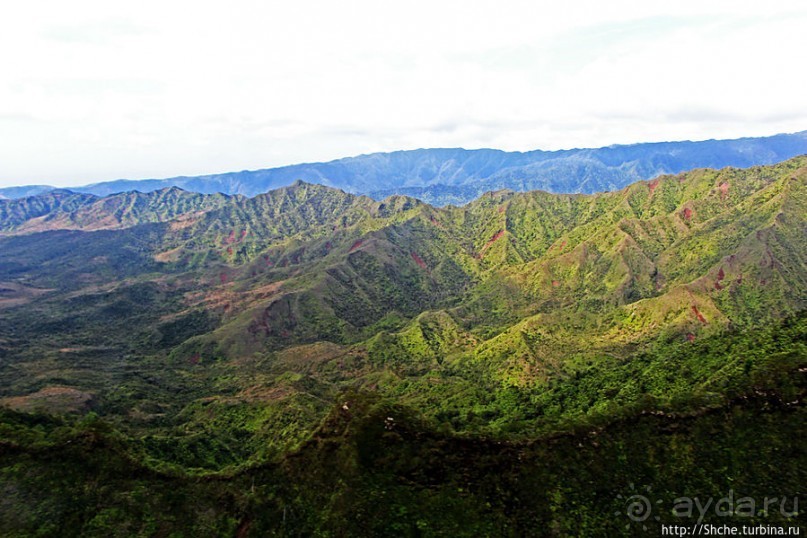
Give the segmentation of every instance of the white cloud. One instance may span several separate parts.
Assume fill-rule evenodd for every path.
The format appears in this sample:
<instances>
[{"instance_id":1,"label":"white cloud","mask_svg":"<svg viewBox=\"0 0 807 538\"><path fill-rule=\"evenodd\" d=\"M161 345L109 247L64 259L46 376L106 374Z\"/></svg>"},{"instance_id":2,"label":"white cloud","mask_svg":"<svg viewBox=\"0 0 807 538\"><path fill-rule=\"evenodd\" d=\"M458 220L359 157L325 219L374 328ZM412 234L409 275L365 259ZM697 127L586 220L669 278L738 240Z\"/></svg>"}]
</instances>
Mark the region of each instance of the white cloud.
<instances>
[{"instance_id":1,"label":"white cloud","mask_svg":"<svg viewBox=\"0 0 807 538\"><path fill-rule=\"evenodd\" d=\"M512 150L551 149L673 139L697 139L769 134L807 129L807 114L802 97L807 75L800 67L807 47L807 11L802 2L746 3L707 1L666 3L569 1L560 6L554 1L464 2L303 1L292 3L248 1L218 2L147 1L128 4L79 0L19 3L0 23L0 185L40 182L69 185L122 177L161 177L273 166L378 151L434 146L493 147Z\"/></svg>"}]
</instances>

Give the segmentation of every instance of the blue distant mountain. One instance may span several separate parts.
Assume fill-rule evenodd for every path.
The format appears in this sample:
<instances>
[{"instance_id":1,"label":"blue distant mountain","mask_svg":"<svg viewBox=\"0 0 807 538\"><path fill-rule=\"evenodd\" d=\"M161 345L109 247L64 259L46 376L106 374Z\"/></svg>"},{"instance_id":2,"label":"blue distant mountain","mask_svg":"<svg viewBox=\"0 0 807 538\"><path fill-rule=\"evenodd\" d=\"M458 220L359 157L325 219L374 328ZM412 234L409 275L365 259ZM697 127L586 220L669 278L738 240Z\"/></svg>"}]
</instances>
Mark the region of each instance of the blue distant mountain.
<instances>
[{"instance_id":1,"label":"blue distant mountain","mask_svg":"<svg viewBox=\"0 0 807 538\"><path fill-rule=\"evenodd\" d=\"M364 194L379 199L395 194L409 195L437 205L463 204L488 191L506 189L515 191L542 190L557 193L589 193L619 189L638 180L699 168L744 167L776 163L807 152L807 130L798 133L756 138L615 145L601 148L551 151L508 152L490 149L423 149L363 155L322 163L301 164L261 170L164 179L118 180L71 188L75 192L90 193L103 196L126 191L148 192L172 186L195 192L254 195L291 184L298 180L339 188L351 193ZM52 190L47 186L0 188L0 197L13 198L25 197Z\"/></svg>"}]
</instances>

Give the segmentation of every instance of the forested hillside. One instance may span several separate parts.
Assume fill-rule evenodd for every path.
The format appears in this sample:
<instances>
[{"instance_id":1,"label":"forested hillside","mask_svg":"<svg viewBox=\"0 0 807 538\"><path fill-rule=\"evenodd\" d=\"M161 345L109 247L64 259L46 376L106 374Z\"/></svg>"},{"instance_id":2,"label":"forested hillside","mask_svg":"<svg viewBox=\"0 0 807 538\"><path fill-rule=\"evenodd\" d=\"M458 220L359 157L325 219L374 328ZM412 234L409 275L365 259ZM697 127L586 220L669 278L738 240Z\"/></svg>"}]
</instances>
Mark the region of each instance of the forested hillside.
<instances>
[{"instance_id":1,"label":"forested hillside","mask_svg":"<svg viewBox=\"0 0 807 538\"><path fill-rule=\"evenodd\" d=\"M694 494L799 495L807 481L803 403L807 365L807 157L768 166L698 170L636 182L617 191L590 195L502 190L486 193L465 206L436 207L400 194L378 200L303 181L256 196L190 193L176 188L103 197L61 191L0 202L0 488L0 534L249 536L436 535L630 535L644 531L619 513L633 484L650 485L661 499ZM788 524L783 514L764 514L748 521ZM647 525L678 520L664 510Z\"/></svg>"}]
</instances>

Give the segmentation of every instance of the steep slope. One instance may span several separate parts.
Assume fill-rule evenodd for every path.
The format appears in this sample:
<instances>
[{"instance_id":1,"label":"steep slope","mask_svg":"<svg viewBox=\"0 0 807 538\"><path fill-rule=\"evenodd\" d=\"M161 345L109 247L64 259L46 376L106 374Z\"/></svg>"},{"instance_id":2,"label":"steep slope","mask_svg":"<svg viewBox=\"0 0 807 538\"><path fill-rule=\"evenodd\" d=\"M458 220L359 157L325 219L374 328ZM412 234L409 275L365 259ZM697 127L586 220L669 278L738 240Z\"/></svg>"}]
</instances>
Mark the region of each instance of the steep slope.
<instances>
[{"instance_id":1,"label":"steep slope","mask_svg":"<svg viewBox=\"0 0 807 538\"><path fill-rule=\"evenodd\" d=\"M193 194L176 190L97 197L65 192L1 202L0 273L0 407L0 486L7 495L0 504L0 531L54 532L57 526L83 534L168 534L176 530L215 535L302 534L444 533L451 534L632 534L611 517L632 480L646 479L673 498L699 490L723 496L729 487L766 493L771 483L791 495L804 482L803 417L807 358L807 156L772 166L688 172L635 183L619 191L593 195L497 190L465 206L438 208L401 195L379 201L304 181L254 197ZM776 465L748 466L747 457L778 461ZM754 522L791 522L764 514Z\"/></svg>"},{"instance_id":2,"label":"steep slope","mask_svg":"<svg viewBox=\"0 0 807 538\"><path fill-rule=\"evenodd\" d=\"M146 448L151 457L190 467L218 468L283 452L303 441L341 391L356 386L419 408L424 415L459 432L526 434L556 427L557 423L637 404L651 381L610 407L597 395L566 409L559 398L579 380L613 386L643 376L626 365L667 372L665 356L696 365L692 349L733 330L744 336L798 315L807 307L805 212L807 158L798 158L770 167L697 171L636 183L618 192L593 195L492 192L464 207L436 208L400 195L379 201L303 182L252 198L194 195L177 190L97 199L64 193L24 202L36 209L39 221L69 228L0 238L0 396L18 408L94 409L124 429L161 435ZM194 460L208 434L230 447L211 461ZM691 387L710 382L722 364L709 361L693 370ZM7 221L28 232L11 211Z\"/></svg>"},{"instance_id":3,"label":"steep slope","mask_svg":"<svg viewBox=\"0 0 807 538\"><path fill-rule=\"evenodd\" d=\"M725 330L728 326L751 328L805 309L805 237L804 208L805 190L804 159L796 159L778 167L719 172L705 171L633 186L617 194L566 199L580 225L545 240L546 227L532 223L525 228L538 233L520 239L508 230L509 221L501 225L516 250L544 252L524 265L503 263L507 268L498 270L498 286L483 291L456 312L467 320L500 319L505 323L523 319L501 334L477 347L474 353L493 377L506 384L528 385L585 366L607 355L634 353L638 348L693 340ZM532 203L544 196L538 193L510 197L508 204L526 198ZM732 201L724 186L731 184L736 192ZM551 214L560 219L564 213L556 208ZM531 213L522 209L517 212L523 218ZM513 306L524 305L520 312L513 313ZM789 260L781 264L778 255Z\"/></svg>"},{"instance_id":4,"label":"steep slope","mask_svg":"<svg viewBox=\"0 0 807 538\"><path fill-rule=\"evenodd\" d=\"M80 194L62 190L55 190L34 196L17 199L0 199L0 233L15 230L31 221L40 221L49 216L61 214L68 214L95 201L97 197L87 194ZM60 225L53 229L60 229Z\"/></svg>"},{"instance_id":5,"label":"steep slope","mask_svg":"<svg viewBox=\"0 0 807 538\"><path fill-rule=\"evenodd\" d=\"M117 194L103 198L88 194L75 193L70 191L56 191L20 199L0 200L0 233L11 234L21 234L54 230L81 230L86 231L119 229L147 223L164 222L196 212L202 212L225 205L231 197L222 194L204 195L184 191L175 187L171 187L147 193L131 192Z\"/></svg>"}]
</instances>

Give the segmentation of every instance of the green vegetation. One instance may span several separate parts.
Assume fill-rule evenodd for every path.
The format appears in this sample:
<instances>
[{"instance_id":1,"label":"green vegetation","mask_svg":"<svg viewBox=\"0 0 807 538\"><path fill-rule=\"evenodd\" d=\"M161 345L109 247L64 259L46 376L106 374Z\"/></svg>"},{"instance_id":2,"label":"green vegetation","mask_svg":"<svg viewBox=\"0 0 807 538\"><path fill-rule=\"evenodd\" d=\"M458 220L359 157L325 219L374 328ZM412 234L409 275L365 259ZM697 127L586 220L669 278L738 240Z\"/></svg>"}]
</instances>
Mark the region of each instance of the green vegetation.
<instances>
[{"instance_id":1,"label":"green vegetation","mask_svg":"<svg viewBox=\"0 0 807 538\"><path fill-rule=\"evenodd\" d=\"M0 202L0 485L0 534L15 536L93 535L227 536L398 535L627 535L640 531L614 515L632 483L650 485L667 499L694 494L798 495L806 481L803 445L805 377L807 369L807 157L769 167L698 171L634 184L621 191L588 196L495 191L463 207L436 208L399 195L380 202L305 182L249 199L171 190L97 197L64 193ZM773 524L784 519L770 514L753 520Z\"/></svg>"}]
</instances>

